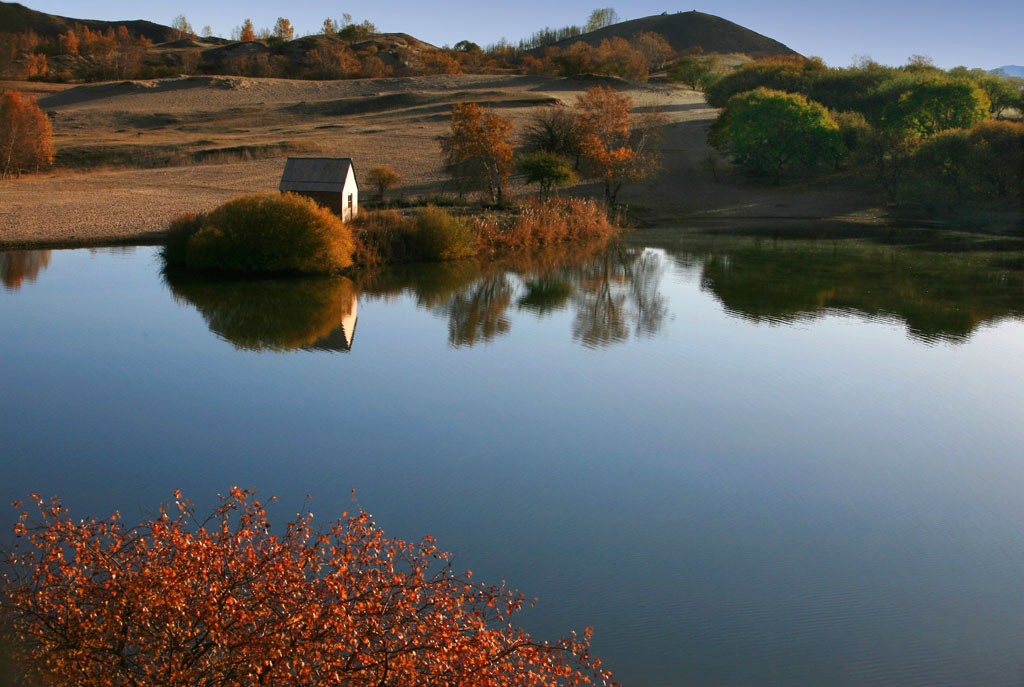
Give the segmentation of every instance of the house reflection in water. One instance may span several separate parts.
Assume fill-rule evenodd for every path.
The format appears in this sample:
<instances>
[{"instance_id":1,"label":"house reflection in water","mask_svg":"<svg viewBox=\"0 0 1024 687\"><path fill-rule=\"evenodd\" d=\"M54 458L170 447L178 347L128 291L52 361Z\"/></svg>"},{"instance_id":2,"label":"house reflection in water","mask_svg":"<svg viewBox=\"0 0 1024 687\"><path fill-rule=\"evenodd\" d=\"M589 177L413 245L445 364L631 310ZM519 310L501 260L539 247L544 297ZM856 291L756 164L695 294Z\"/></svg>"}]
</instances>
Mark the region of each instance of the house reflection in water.
<instances>
[{"instance_id":1,"label":"house reflection in water","mask_svg":"<svg viewBox=\"0 0 1024 687\"><path fill-rule=\"evenodd\" d=\"M357 291L352 281L342 276L246 280L227 280L187 274L165 273L164 278L177 301L196 307L211 331L240 350L282 352L298 350L344 352L351 350L357 317Z\"/></svg>"},{"instance_id":2,"label":"house reflection in water","mask_svg":"<svg viewBox=\"0 0 1024 687\"><path fill-rule=\"evenodd\" d=\"M351 299L348 311L343 317L340 325L326 336L319 339L311 345L303 347L304 350L344 352L350 351L353 343L355 330L357 322L357 298L354 289L351 294Z\"/></svg>"}]
</instances>

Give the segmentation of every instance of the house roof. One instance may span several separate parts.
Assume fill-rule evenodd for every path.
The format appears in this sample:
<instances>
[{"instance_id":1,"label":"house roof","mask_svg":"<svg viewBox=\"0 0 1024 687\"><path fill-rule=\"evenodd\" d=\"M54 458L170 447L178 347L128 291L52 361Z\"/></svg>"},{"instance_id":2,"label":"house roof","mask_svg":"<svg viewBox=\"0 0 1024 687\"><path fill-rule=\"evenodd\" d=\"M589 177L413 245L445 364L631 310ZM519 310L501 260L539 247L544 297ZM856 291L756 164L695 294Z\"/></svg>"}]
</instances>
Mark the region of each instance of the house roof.
<instances>
[{"instance_id":1,"label":"house roof","mask_svg":"<svg viewBox=\"0 0 1024 687\"><path fill-rule=\"evenodd\" d=\"M313 191L342 192L350 168L354 176L354 168L351 158L303 157L288 157L279 187L280 191Z\"/></svg>"}]
</instances>

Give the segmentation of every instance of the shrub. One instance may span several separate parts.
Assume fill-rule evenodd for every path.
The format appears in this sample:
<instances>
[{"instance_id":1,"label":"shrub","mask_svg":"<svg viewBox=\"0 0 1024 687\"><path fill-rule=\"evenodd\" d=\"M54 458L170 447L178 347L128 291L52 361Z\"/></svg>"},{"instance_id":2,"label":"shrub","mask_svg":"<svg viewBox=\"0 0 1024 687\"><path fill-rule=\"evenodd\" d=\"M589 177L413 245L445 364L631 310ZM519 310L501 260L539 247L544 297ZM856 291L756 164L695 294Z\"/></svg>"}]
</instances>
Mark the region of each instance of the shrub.
<instances>
[{"instance_id":1,"label":"shrub","mask_svg":"<svg viewBox=\"0 0 1024 687\"><path fill-rule=\"evenodd\" d=\"M417 258L426 261L436 261L463 258L476 254L479 248L477 236L465 219L454 217L442 209L432 206L428 206L417 213L416 230L413 241Z\"/></svg>"},{"instance_id":2,"label":"shrub","mask_svg":"<svg viewBox=\"0 0 1024 687\"><path fill-rule=\"evenodd\" d=\"M364 211L352 221L353 236L355 240L355 250L352 257L356 264L367 266L404 261L413 259L413 237L415 233L415 218L406 216L395 210Z\"/></svg>"},{"instance_id":3,"label":"shrub","mask_svg":"<svg viewBox=\"0 0 1024 687\"><path fill-rule=\"evenodd\" d=\"M183 265L188 269L236 272L298 273L321 273L351 266L354 246L350 231L339 218L310 199L291 194L253 194L234 199L212 211L200 220L179 219L175 233L192 232L185 242ZM173 258L181 237L168 244ZM200 221L200 227L195 231L195 221Z\"/></svg>"},{"instance_id":4,"label":"shrub","mask_svg":"<svg viewBox=\"0 0 1024 687\"><path fill-rule=\"evenodd\" d=\"M190 238L202 227L205 218L202 214L188 213L176 217L172 220L168 230L165 244L162 250L162 254L165 264L176 267L181 267L185 266L186 247Z\"/></svg>"},{"instance_id":5,"label":"shrub","mask_svg":"<svg viewBox=\"0 0 1024 687\"><path fill-rule=\"evenodd\" d=\"M1024 122L985 120L974 126L969 133L974 155L975 178L983 190L1000 195L1016 194L1024 198Z\"/></svg>"},{"instance_id":6,"label":"shrub","mask_svg":"<svg viewBox=\"0 0 1024 687\"><path fill-rule=\"evenodd\" d=\"M863 114L856 112L841 112L830 114L838 126L844 148L848 151L857 151L865 144L871 133L871 128Z\"/></svg>"},{"instance_id":7,"label":"shrub","mask_svg":"<svg viewBox=\"0 0 1024 687\"><path fill-rule=\"evenodd\" d=\"M525 183L539 185L542 196L546 198L554 188L572 183L574 176L571 162L565 157L545 151L539 151L522 156L518 163L519 170L524 176Z\"/></svg>"},{"instance_id":8,"label":"shrub","mask_svg":"<svg viewBox=\"0 0 1024 687\"><path fill-rule=\"evenodd\" d=\"M618 232L619 228L610 221L604 208L600 203L590 200L575 198L553 198L543 201L531 201L524 204L509 226L505 227L495 224L486 227L482 234L483 245L489 252L500 253L515 249L529 249L569 241L580 241L607 238Z\"/></svg>"}]
</instances>

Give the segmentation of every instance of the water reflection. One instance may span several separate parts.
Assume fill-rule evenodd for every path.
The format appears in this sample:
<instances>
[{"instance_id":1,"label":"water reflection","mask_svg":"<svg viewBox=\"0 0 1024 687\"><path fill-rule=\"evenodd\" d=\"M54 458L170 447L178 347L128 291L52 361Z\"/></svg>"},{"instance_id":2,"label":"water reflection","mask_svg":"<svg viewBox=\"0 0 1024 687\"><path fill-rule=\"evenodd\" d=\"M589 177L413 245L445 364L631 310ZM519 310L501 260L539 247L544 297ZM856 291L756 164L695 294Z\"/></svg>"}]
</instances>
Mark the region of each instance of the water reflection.
<instances>
[{"instance_id":1,"label":"water reflection","mask_svg":"<svg viewBox=\"0 0 1024 687\"><path fill-rule=\"evenodd\" d=\"M51 258L51 250L30 250L28 251L14 251L0 252L0 279L7 290L18 291L24 281L35 282L38 278L40 273L49 266Z\"/></svg>"},{"instance_id":2,"label":"water reflection","mask_svg":"<svg viewBox=\"0 0 1024 687\"><path fill-rule=\"evenodd\" d=\"M345 352L351 349L357 318L357 299L355 286L350 279L339 276L287 279L226 280L167 272L164 277L176 300L193 306L201 313L211 331L241 350L264 351L320 350Z\"/></svg>"},{"instance_id":3,"label":"water reflection","mask_svg":"<svg viewBox=\"0 0 1024 687\"><path fill-rule=\"evenodd\" d=\"M534 254L518 255L504 263L479 263L464 261L453 263L396 267L365 276L360 285L361 294L371 297L389 297L402 293L412 294L418 305L448 320L448 341L453 347L472 346L507 334L512 330L511 308L514 303L518 311L542 318L559 311L571 310L573 318L571 329L573 339L588 347L598 348L626 341L632 336L651 336L659 331L667 315L666 300L659 290L665 262L659 252L616 244L607 247L561 247Z\"/></svg>"},{"instance_id":4,"label":"water reflection","mask_svg":"<svg viewBox=\"0 0 1024 687\"><path fill-rule=\"evenodd\" d=\"M787 323L821 317L830 312L851 312L872 318L896 318L904 322L911 338L926 343L964 343L979 326L1024 313L1024 271L1002 268L999 260L887 247L855 242L815 241L765 241L753 239L717 239L713 247L695 246L688 250L668 249L681 265L700 264L702 287L713 294L731 314L758 323Z\"/></svg>"}]
</instances>

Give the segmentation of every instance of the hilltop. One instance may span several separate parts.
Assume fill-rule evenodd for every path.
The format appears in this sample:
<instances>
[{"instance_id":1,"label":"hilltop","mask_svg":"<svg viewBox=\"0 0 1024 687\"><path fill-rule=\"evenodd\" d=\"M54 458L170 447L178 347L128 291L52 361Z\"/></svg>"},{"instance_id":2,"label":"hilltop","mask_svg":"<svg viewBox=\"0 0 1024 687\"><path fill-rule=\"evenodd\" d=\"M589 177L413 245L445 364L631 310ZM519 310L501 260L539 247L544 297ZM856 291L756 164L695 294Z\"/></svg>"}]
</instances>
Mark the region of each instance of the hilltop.
<instances>
[{"instance_id":1,"label":"hilltop","mask_svg":"<svg viewBox=\"0 0 1024 687\"><path fill-rule=\"evenodd\" d=\"M564 48L580 41L596 47L603 40L615 38L629 39L637 33L652 32L662 35L673 49L679 52L685 52L698 46L704 54L721 54L738 53L756 57L772 55L797 55L798 53L782 43L715 15L694 11L689 12L665 13L622 22L554 43L556 47Z\"/></svg>"},{"instance_id":2,"label":"hilltop","mask_svg":"<svg viewBox=\"0 0 1024 687\"><path fill-rule=\"evenodd\" d=\"M991 73L1001 74L1007 76L1022 78L1024 78L1024 66L1018 65L1007 65L991 70Z\"/></svg>"},{"instance_id":3,"label":"hilltop","mask_svg":"<svg viewBox=\"0 0 1024 687\"><path fill-rule=\"evenodd\" d=\"M144 37L155 43L165 43L178 38L178 31L167 26L144 20L106 21L71 18L43 13L26 7L18 3L0 2L0 26L5 33L20 33L30 31L45 39L54 39L77 25L87 27L92 31L104 32L108 30L115 30L120 26L124 26L135 35Z\"/></svg>"}]
</instances>

